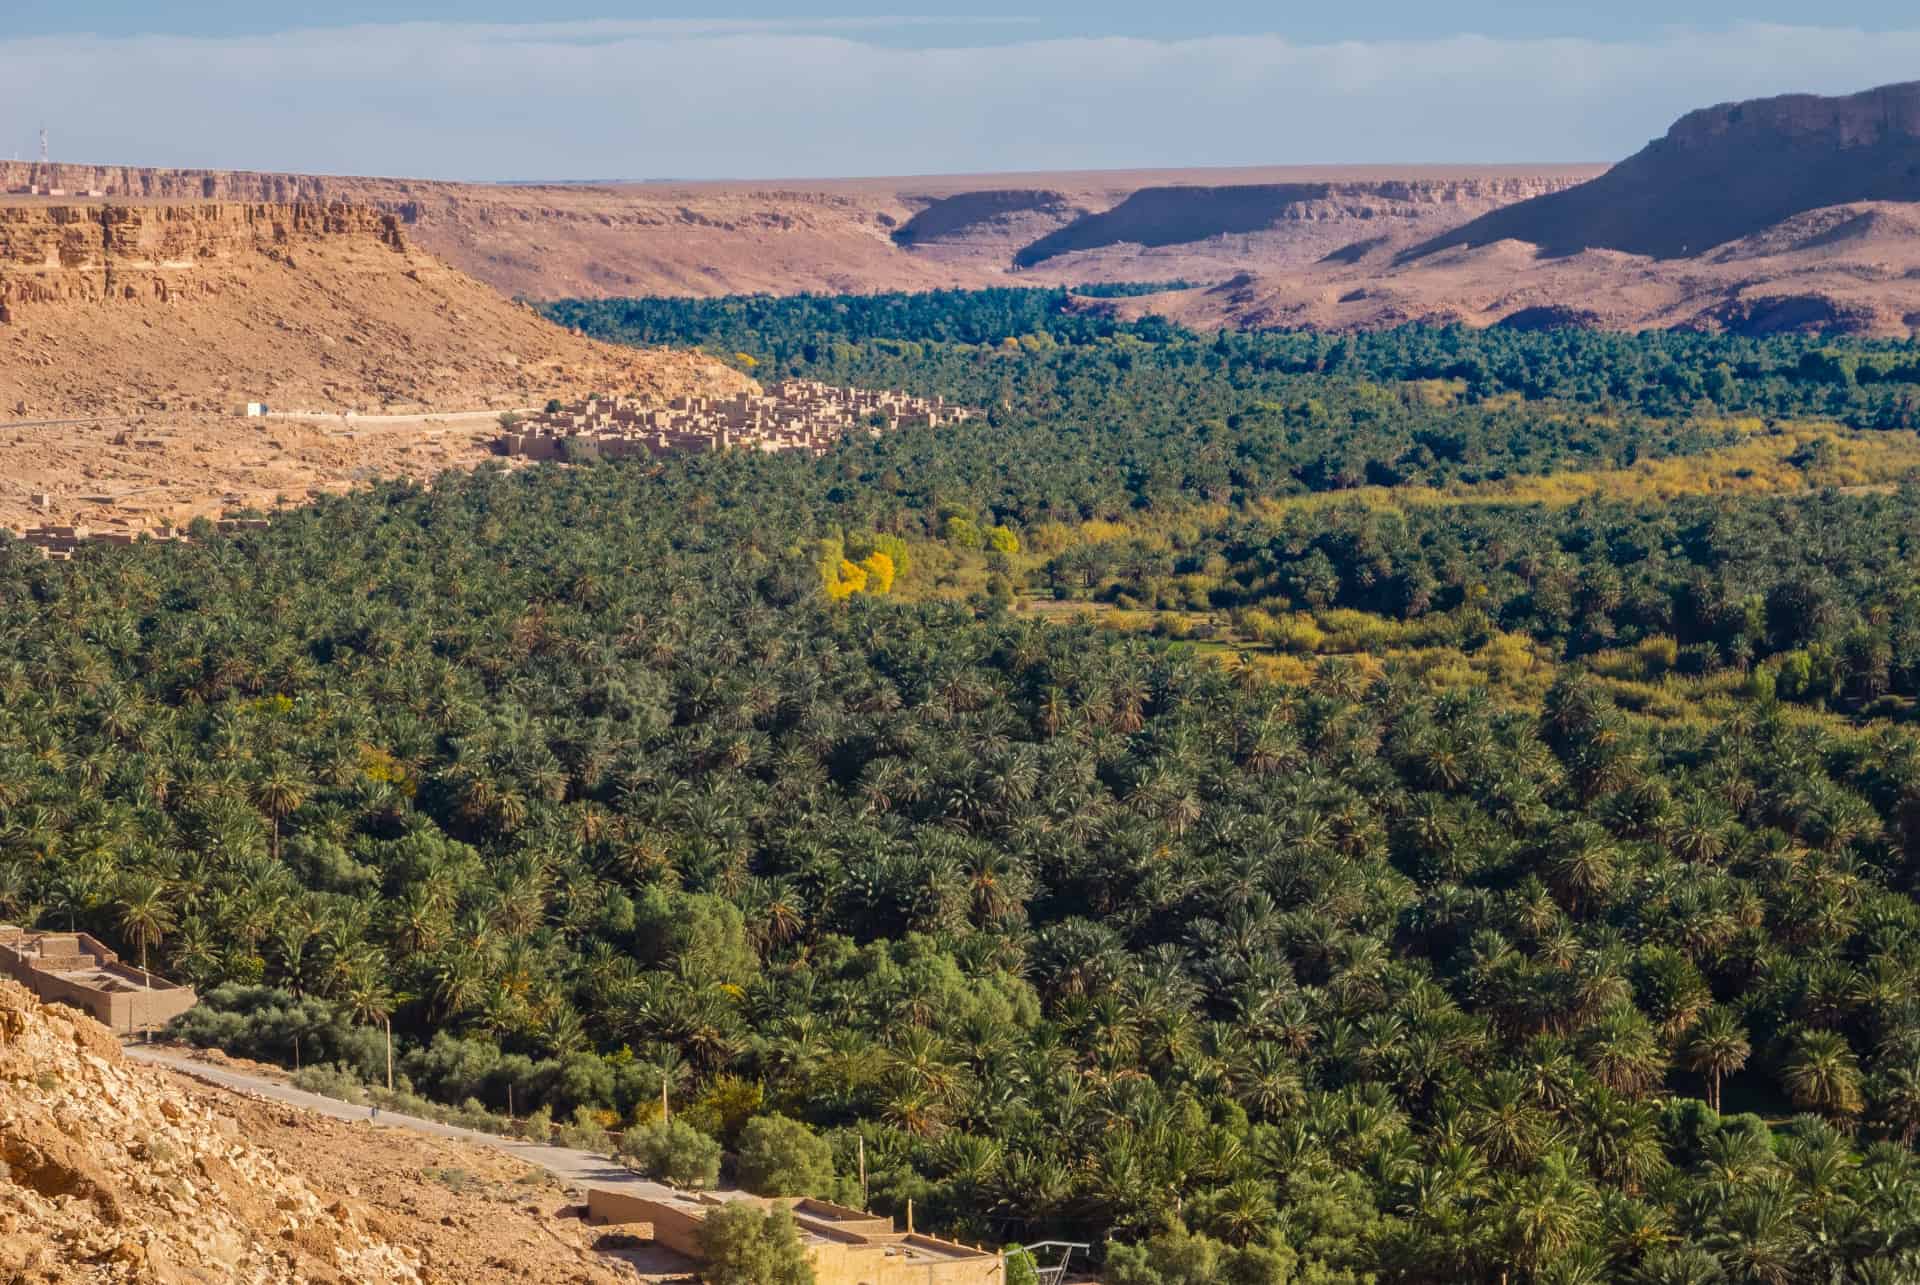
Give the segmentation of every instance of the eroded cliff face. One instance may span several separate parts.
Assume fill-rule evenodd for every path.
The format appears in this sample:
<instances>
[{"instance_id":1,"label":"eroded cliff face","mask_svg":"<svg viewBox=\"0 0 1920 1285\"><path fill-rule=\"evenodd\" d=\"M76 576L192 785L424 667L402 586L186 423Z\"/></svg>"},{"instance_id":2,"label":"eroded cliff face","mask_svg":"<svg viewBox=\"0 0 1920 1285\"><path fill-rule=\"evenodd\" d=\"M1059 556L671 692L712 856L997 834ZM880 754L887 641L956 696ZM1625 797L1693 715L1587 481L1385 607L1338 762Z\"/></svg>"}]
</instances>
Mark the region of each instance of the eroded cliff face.
<instances>
[{"instance_id":1,"label":"eroded cliff face","mask_svg":"<svg viewBox=\"0 0 1920 1285\"><path fill-rule=\"evenodd\" d=\"M408 250L396 215L345 205L198 204L174 205L92 203L0 206L0 323L15 309L38 303L154 299L168 303L217 284L216 269L292 254L297 247L327 239L345 239L382 247L404 258Z\"/></svg>"},{"instance_id":2,"label":"eroded cliff face","mask_svg":"<svg viewBox=\"0 0 1920 1285\"><path fill-rule=\"evenodd\" d=\"M510 295L532 297L886 290L1002 284L1016 272L1035 284L1154 277L1217 275L1305 263L1363 236L1428 237L1504 204L1566 187L1599 171L1593 167L1373 171L1284 169L1033 175L1013 183L1005 176L758 183L488 185L401 179L0 163L0 190L52 187L123 203L352 206L392 217L410 240L462 271Z\"/></svg>"},{"instance_id":3,"label":"eroded cliff face","mask_svg":"<svg viewBox=\"0 0 1920 1285\"><path fill-rule=\"evenodd\" d=\"M1011 253L1014 266L1029 270L1072 255L1078 258L1055 266L1095 279L1112 279L1119 268L1151 263L1153 258L1188 258L1216 273L1307 264L1359 239L1405 239L1428 235L1505 205L1564 190L1580 180L1572 177L1529 176L1437 179L1400 179L1212 186L1176 185L1141 188L1104 211L1082 215Z\"/></svg>"},{"instance_id":4,"label":"eroded cliff face","mask_svg":"<svg viewBox=\"0 0 1920 1285\"><path fill-rule=\"evenodd\" d=\"M519 407L605 388L660 401L682 394L727 393L752 384L745 376L695 353L638 350L594 343L554 326L527 308L442 263L413 244L398 213L352 206L41 200L0 203L0 418L155 409L229 411L238 403L263 400L279 408L328 412Z\"/></svg>"}]
</instances>

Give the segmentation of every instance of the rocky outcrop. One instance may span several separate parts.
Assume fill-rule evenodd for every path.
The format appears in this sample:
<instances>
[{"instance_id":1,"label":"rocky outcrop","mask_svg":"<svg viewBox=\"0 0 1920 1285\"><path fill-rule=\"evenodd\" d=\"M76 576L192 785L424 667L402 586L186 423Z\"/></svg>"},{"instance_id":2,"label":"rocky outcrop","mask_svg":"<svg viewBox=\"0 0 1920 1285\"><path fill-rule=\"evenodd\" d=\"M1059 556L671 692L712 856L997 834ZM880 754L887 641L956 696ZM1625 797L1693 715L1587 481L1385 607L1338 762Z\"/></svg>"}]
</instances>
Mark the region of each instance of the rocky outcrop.
<instances>
[{"instance_id":1,"label":"rocky outcrop","mask_svg":"<svg viewBox=\"0 0 1920 1285\"><path fill-rule=\"evenodd\" d=\"M1684 115L1665 136L1589 183L1497 210L1414 248L1409 260L1449 247L1484 245L1507 239L1529 242L1557 255L1605 248L1660 258L1692 257L1810 210L1863 201L1920 201L1920 81L1837 98L1793 95L1711 107Z\"/></svg>"},{"instance_id":2,"label":"rocky outcrop","mask_svg":"<svg viewBox=\"0 0 1920 1285\"><path fill-rule=\"evenodd\" d=\"M186 1285L190 1282L388 1282L405 1285L421 1281L415 1255L368 1228L369 1211L319 1191L247 1142L238 1126L168 1087L155 1073L129 1066L105 1028L70 1009L41 1005L18 983L0 979L0 1262L10 1280L45 1285L106 1281Z\"/></svg>"}]
</instances>

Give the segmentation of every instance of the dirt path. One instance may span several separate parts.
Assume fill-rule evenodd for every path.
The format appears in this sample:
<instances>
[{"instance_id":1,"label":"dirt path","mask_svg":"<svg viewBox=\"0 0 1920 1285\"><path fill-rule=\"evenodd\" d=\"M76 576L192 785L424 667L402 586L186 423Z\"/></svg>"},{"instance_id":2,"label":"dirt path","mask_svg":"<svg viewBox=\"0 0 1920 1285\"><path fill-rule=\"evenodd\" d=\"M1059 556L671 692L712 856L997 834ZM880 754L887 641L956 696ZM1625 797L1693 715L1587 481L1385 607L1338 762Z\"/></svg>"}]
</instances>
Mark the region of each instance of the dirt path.
<instances>
[{"instance_id":1,"label":"dirt path","mask_svg":"<svg viewBox=\"0 0 1920 1285\"><path fill-rule=\"evenodd\" d=\"M530 1165L545 1169L569 1184L620 1188L643 1197L672 1198L675 1190L635 1175L609 1158L584 1151L505 1138L382 1109L378 1124L489 1147ZM180 1050L136 1044L125 1045L125 1055L134 1060L163 1067L213 1085L303 1109L344 1121L368 1121L368 1109L302 1090L272 1079L199 1062Z\"/></svg>"}]
</instances>

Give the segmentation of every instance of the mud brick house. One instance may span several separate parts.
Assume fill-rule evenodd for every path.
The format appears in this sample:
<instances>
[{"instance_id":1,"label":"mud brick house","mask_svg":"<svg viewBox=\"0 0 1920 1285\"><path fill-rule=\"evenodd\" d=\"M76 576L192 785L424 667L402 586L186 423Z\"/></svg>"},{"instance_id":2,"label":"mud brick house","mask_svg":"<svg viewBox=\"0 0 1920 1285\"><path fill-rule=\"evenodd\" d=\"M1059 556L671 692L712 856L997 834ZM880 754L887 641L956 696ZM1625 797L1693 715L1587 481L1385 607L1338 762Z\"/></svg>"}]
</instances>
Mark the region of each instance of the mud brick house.
<instances>
[{"instance_id":1,"label":"mud brick house","mask_svg":"<svg viewBox=\"0 0 1920 1285\"><path fill-rule=\"evenodd\" d=\"M85 1011L117 1033L128 1034L145 1029L157 1029L198 1003L195 991L119 961L117 954L87 933L28 932L14 925L0 925L0 971L23 984L44 1002L59 1002Z\"/></svg>"}]
</instances>

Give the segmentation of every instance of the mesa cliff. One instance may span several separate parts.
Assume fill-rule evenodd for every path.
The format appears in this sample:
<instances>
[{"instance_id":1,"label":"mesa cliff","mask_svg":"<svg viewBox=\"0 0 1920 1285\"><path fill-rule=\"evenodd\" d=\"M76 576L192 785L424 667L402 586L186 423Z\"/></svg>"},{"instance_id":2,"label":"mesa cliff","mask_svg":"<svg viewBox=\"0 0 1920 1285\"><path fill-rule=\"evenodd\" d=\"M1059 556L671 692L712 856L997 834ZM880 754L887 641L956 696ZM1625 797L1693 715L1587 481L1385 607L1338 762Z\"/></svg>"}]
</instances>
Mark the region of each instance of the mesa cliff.
<instances>
[{"instance_id":1,"label":"mesa cliff","mask_svg":"<svg viewBox=\"0 0 1920 1285\"><path fill-rule=\"evenodd\" d=\"M145 411L226 411L243 402L268 402L278 409L332 412L510 407L607 388L661 400L685 393L730 393L751 386L744 376L696 354L644 351L594 343L561 329L414 246L397 213L346 204L73 200L50 198L0 203L0 415L43 417Z\"/></svg>"},{"instance_id":2,"label":"mesa cliff","mask_svg":"<svg viewBox=\"0 0 1920 1285\"><path fill-rule=\"evenodd\" d=\"M125 202L234 202L275 205L347 203L391 216L413 244L506 294L532 298L911 290L950 286L1214 277L1305 264L1360 238L1386 236L1402 243L1436 234L1507 204L1563 189L1599 173L1594 166L1298 167L810 181L495 185L399 179L0 162L0 190L53 189Z\"/></svg>"}]
</instances>

